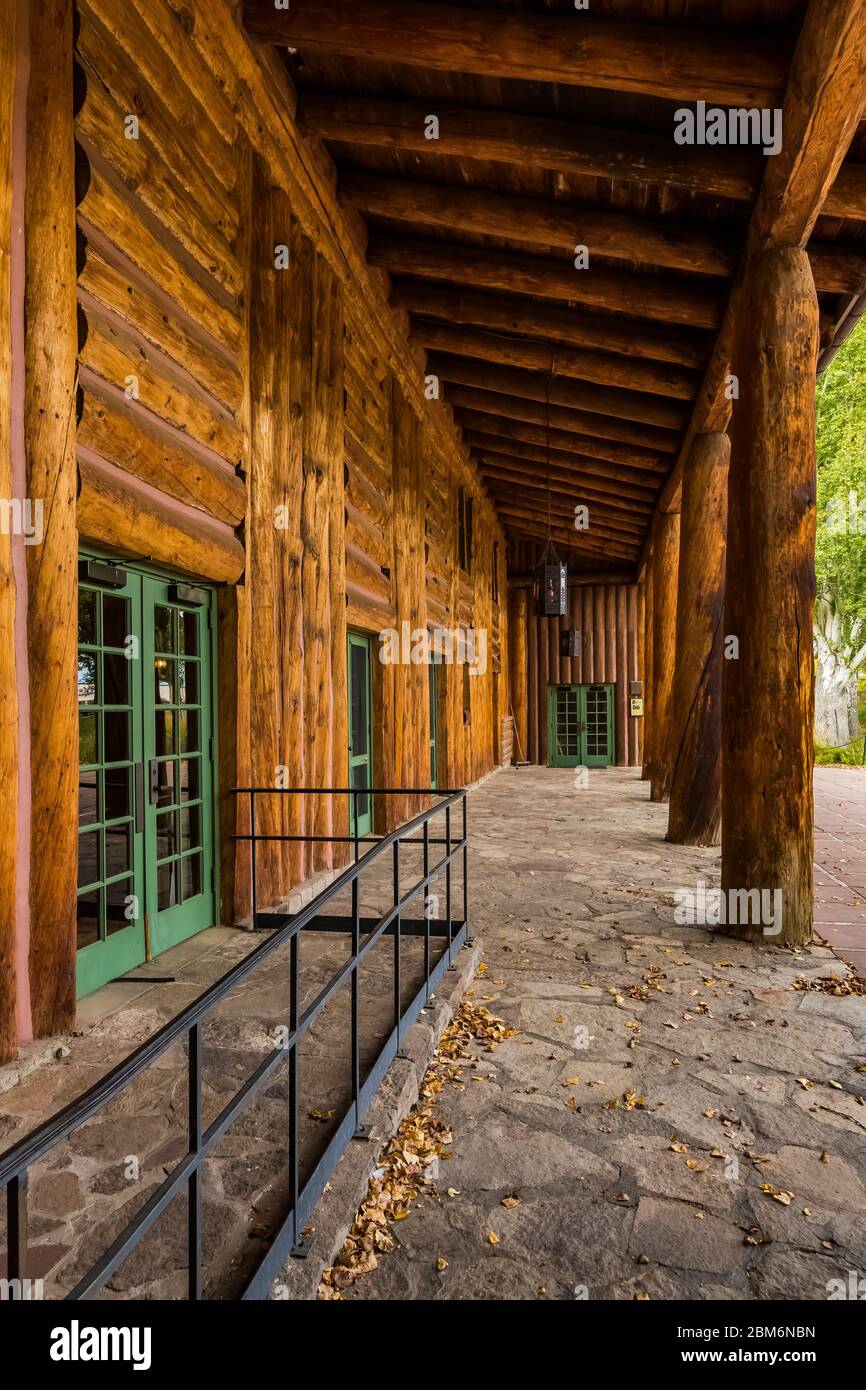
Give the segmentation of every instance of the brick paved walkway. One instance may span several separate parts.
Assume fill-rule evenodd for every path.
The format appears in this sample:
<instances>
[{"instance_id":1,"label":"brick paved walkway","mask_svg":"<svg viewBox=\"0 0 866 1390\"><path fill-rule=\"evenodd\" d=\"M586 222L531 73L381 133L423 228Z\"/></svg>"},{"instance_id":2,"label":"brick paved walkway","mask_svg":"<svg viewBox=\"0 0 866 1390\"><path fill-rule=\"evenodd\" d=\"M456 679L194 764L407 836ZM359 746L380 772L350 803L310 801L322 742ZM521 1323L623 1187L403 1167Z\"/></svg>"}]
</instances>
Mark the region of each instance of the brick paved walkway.
<instances>
[{"instance_id":1,"label":"brick paved walkway","mask_svg":"<svg viewBox=\"0 0 866 1390\"><path fill-rule=\"evenodd\" d=\"M815 929L836 951L866 978L866 768L822 767L815 770Z\"/></svg>"}]
</instances>

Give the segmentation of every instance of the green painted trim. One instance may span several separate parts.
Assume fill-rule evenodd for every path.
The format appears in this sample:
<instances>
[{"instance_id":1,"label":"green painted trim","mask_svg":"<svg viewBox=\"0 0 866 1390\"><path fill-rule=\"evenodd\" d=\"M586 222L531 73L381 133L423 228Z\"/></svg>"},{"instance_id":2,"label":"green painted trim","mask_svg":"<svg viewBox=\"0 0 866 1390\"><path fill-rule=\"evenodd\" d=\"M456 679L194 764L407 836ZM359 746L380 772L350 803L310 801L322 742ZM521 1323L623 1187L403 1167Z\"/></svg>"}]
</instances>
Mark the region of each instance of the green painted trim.
<instances>
[{"instance_id":1,"label":"green painted trim","mask_svg":"<svg viewBox=\"0 0 866 1390\"><path fill-rule=\"evenodd\" d=\"M355 786L354 773L356 768L366 767L366 786L373 787L372 700L372 638L368 635L351 629L347 635L347 686L349 747L348 752L349 786ZM352 725L353 699L352 648L365 652L366 716L366 754L354 755L352 751L353 730ZM350 798L349 817L350 834L367 835L373 831L373 812L372 797L368 797L367 811L358 816L357 832L354 823L354 798Z\"/></svg>"}]
</instances>

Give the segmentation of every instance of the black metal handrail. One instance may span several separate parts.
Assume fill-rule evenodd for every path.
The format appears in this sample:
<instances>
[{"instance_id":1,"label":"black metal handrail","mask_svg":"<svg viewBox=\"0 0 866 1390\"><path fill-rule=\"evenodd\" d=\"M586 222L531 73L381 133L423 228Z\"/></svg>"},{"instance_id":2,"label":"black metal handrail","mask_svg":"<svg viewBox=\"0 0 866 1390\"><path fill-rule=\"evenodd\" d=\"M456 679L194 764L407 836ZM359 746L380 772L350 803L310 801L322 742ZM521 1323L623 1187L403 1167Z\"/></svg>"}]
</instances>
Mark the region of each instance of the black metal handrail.
<instances>
[{"instance_id":1,"label":"black metal handrail","mask_svg":"<svg viewBox=\"0 0 866 1390\"><path fill-rule=\"evenodd\" d=\"M186 1038L188 1049L188 1152L65 1298L74 1300L96 1295L183 1188L188 1187L188 1298L202 1298L202 1164L232 1123L243 1113L288 1055L290 1209L244 1290L243 1299L264 1299L288 1255L307 1253L301 1231L352 1136L367 1134L360 1121L406 1033L468 937L468 834L466 789L439 791L428 788L371 789L233 788L234 795L250 797L251 833L233 835L233 839L251 844L253 927L274 927L273 934L88 1090L0 1155L0 1188L7 1192L7 1276L10 1287L26 1279L28 1256L27 1221L28 1169L95 1115L174 1044ZM289 1033L256 1068L207 1128L202 1121L203 1023L209 1013L271 955L288 942L290 947ZM306 1181L300 1183L298 1045L321 1011L348 977L352 996L352 1098L336 1130ZM255 831L255 798L260 795L307 795L434 796L438 803L382 836L289 836ZM258 909L256 845L264 841L323 841L355 845L355 860L297 914ZM358 1041L358 968L384 934L394 938L394 1021L390 1032L362 1085ZM343 931L352 936L352 953L302 1014L299 1007L300 934L305 930ZM376 920L360 918L358 878L391 850L393 905ZM407 1008L402 1008L400 935L410 931L424 934L424 981ZM423 844L423 875L406 894L400 894L400 844ZM446 916L433 921L427 913L427 887L444 870L446 878ZM463 917L452 918L452 862L462 856ZM325 916L323 910L347 886L352 890L352 916ZM403 912L423 889L425 896L423 925L402 925ZM446 938L446 949L431 969L430 936ZM430 819L445 813L445 839L430 837ZM458 804L462 805L461 834L452 839L451 814ZM431 845L446 845L444 856L431 869L428 852ZM375 846L360 858L359 844L369 842Z\"/></svg>"}]
</instances>

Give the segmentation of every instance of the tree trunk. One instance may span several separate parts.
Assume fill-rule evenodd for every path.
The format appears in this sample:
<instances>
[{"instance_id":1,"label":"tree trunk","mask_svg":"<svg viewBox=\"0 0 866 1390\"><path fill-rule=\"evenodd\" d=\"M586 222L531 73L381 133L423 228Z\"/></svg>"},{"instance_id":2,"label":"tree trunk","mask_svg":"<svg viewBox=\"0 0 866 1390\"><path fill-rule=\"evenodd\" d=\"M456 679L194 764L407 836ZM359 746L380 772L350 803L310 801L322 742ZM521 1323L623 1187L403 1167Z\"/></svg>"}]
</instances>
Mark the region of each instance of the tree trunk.
<instances>
[{"instance_id":1,"label":"tree trunk","mask_svg":"<svg viewBox=\"0 0 866 1390\"><path fill-rule=\"evenodd\" d=\"M859 674L854 674L851 680L848 691L848 708L849 742L856 739L862 734L859 715Z\"/></svg>"},{"instance_id":2,"label":"tree trunk","mask_svg":"<svg viewBox=\"0 0 866 1390\"><path fill-rule=\"evenodd\" d=\"M821 745L832 748L846 746L857 733L850 733L850 719L849 686L833 678L819 658L816 668L815 701L815 738Z\"/></svg>"}]
</instances>

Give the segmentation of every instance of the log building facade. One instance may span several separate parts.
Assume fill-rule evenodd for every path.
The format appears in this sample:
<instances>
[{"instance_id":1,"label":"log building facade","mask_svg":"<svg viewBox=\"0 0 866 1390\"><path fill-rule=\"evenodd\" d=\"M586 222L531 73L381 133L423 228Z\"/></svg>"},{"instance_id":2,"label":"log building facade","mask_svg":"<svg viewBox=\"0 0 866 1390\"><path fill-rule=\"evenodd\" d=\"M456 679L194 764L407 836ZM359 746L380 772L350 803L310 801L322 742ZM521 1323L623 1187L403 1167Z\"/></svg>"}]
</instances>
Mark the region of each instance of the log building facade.
<instances>
[{"instance_id":1,"label":"log building facade","mask_svg":"<svg viewBox=\"0 0 866 1390\"><path fill-rule=\"evenodd\" d=\"M506 760L642 768L652 798L670 801L669 838L722 846L723 886L784 890L787 942L811 936L812 611L815 519L814 375L861 311L866 287L866 0L695 0L674 23L666 0L528 3L221 0L7 0L0 12L0 1052L72 1026L79 996L215 922L243 923L252 901L248 866L231 837L248 826L233 787L386 787L396 794L357 809L366 830L388 829L412 808L404 789L469 784ZM262 903L342 861L328 845L287 841L258 864ZM264 808L262 829L325 836L348 829L347 803L324 795ZM567 613L554 621L534 616L531 574L548 539L569 562ZM677 142L673 136L682 107L744 114L741 143ZM749 113L779 118L780 140L768 153L749 138ZM434 659L473 638L471 663ZM417 634L433 633L425 660L410 656Z\"/></svg>"}]
</instances>

